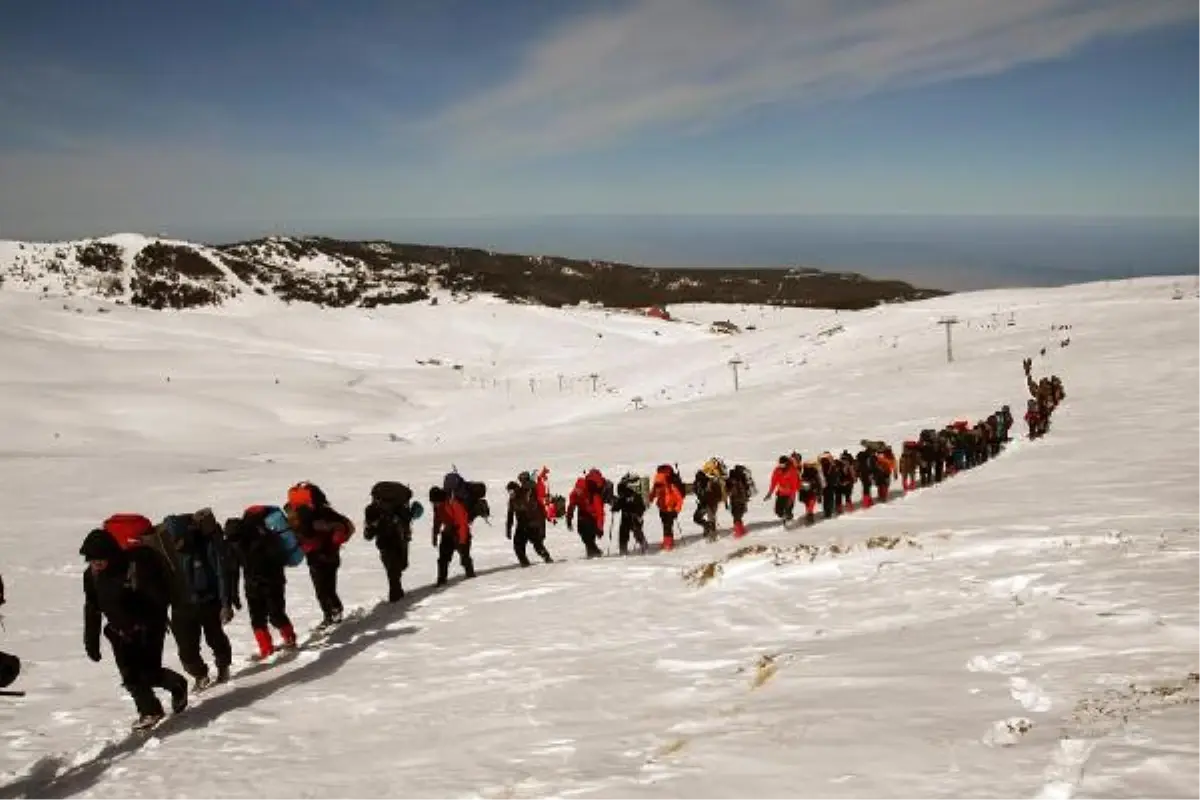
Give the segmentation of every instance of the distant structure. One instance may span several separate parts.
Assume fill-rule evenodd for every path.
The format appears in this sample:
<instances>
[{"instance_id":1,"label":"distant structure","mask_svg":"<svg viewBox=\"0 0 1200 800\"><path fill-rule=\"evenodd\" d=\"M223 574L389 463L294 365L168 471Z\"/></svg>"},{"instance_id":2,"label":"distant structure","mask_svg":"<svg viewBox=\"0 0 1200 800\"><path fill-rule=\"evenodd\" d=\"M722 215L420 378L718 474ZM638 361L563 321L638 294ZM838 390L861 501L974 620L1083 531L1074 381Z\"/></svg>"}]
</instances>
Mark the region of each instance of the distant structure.
<instances>
[{"instance_id":1,"label":"distant structure","mask_svg":"<svg viewBox=\"0 0 1200 800\"><path fill-rule=\"evenodd\" d=\"M733 372L733 380L735 392L740 391L739 380L739 374L738 370L744 363L740 358L736 357L728 362L732 368Z\"/></svg>"},{"instance_id":2,"label":"distant structure","mask_svg":"<svg viewBox=\"0 0 1200 800\"><path fill-rule=\"evenodd\" d=\"M659 306L651 306L644 309L644 313L646 316L667 321L671 321L672 317L667 310Z\"/></svg>"},{"instance_id":3,"label":"distant structure","mask_svg":"<svg viewBox=\"0 0 1200 800\"><path fill-rule=\"evenodd\" d=\"M956 317L944 317L937 322L945 327L946 331L947 353L947 363L953 363L952 342L952 326L960 322Z\"/></svg>"}]
</instances>

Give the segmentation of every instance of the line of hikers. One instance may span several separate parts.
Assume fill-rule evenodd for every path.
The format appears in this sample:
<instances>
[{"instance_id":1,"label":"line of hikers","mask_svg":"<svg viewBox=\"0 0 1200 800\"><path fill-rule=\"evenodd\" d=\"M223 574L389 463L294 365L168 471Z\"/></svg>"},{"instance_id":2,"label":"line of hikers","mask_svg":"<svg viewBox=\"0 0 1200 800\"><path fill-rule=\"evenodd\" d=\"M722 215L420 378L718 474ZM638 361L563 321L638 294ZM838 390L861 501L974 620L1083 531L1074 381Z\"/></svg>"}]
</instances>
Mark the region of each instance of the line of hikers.
<instances>
[{"instance_id":1,"label":"line of hikers","mask_svg":"<svg viewBox=\"0 0 1200 800\"><path fill-rule=\"evenodd\" d=\"M356 533L355 523L334 508L318 485L304 481L289 488L284 505L254 505L220 525L211 509L170 515L157 524L139 514L115 514L86 536L79 552L90 564L84 576L85 651L93 661L101 660L100 634L109 640L121 678L140 714L134 728L153 727L166 713L153 690L169 691L175 713L187 707L188 680L162 664L166 633L174 637L180 662L197 692L229 679L233 649L224 628L241 608L240 583L260 660L277 651L271 628L278 632L282 648L296 648L297 638L286 604L287 569L306 563L323 618L318 631L341 622L344 609L337 588L342 549ZM618 516L618 552L628 554L631 540L641 553L649 551L643 515L655 506L662 526L662 550L672 550L687 496L698 499L692 519L708 538L716 537L718 512L723 506L732 516L734 537L746 536L744 517L757 490L750 468L712 457L686 483L676 465L660 464L652 477L627 472L615 484L593 467L577 478L568 497L550 494L548 468L524 471L507 484L506 534L522 567L529 567L528 546L546 563L554 561L546 546L547 526L565 517L567 529L577 532L589 559L604 555L598 545L609 513L610 534ZM863 508L888 500L892 479L899 478L905 491L929 485L994 457L1010 439L1013 417L1006 406L973 426L963 419L905 442L899 460L886 442L863 440L858 454L826 452L809 461L796 452L778 457L764 501L775 497L774 514L786 525L793 520L798 502L804 505L806 523L813 524L819 502L825 518L854 510L854 487L861 484ZM433 509L432 544L437 551L437 585L446 585L450 565L456 555L466 578L473 578L472 526L478 518L490 519L486 484L465 479L455 468L427 492ZM403 599L402 575L408 568L413 523L425 514L409 485L383 480L373 485L364 514L363 538L375 544L387 578L389 603ZM1056 378L1042 411L1044 421L1064 395ZM201 652L202 639L211 648L216 670L213 676Z\"/></svg>"}]
</instances>

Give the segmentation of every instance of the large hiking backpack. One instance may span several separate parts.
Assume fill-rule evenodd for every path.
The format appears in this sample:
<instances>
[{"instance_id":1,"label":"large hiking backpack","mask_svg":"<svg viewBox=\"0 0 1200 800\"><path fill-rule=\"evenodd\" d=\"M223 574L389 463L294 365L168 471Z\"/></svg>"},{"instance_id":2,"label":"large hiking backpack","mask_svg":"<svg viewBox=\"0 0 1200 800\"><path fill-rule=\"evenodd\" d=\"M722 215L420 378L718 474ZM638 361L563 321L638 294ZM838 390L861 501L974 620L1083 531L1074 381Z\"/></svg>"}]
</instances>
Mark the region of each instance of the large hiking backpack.
<instances>
[{"instance_id":1,"label":"large hiking backpack","mask_svg":"<svg viewBox=\"0 0 1200 800\"><path fill-rule=\"evenodd\" d=\"M142 538L153 530L154 526L153 522L143 515L131 513L118 513L110 516L102 524L103 529L112 536L124 550L141 544Z\"/></svg>"},{"instance_id":2,"label":"large hiking backpack","mask_svg":"<svg viewBox=\"0 0 1200 800\"><path fill-rule=\"evenodd\" d=\"M413 502L413 493L410 487L400 482L388 481L380 481L373 486L370 493L372 502L399 515L404 521L409 521L419 518L423 511L423 507L418 503Z\"/></svg>"},{"instance_id":3,"label":"large hiking backpack","mask_svg":"<svg viewBox=\"0 0 1200 800\"><path fill-rule=\"evenodd\" d=\"M189 603L223 599L223 567L219 550L199 514L170 514L146 538L146 543L158 552L170 569L174 595L182 602Z\"/></svg>"},{"instance_id":4,"label":"large hiking backpack","mask_svg":"<svg viewBox=\"0 0 1200 800\"><path fill-rule=\"evenodd\" d=\"M255 508L262 513L262 526L267 532L275 537L277 544L280 563L287 567L295 567L304 562L305 555L301 547L297 536L290 524L287 516L281 508L273 506Z\"/></svg>"},{"instance_id":5,"label":"large hiking backpack","mask_svg":"<svg viewBox=\"0 0 1200 800\"><path fill-rule=\"evenodd\" d=\"M443 481L443 489L446 494L459 500L467 509L469 521L471 522L480 517L490 519L490 508L486 498L486 484L479 482L467 481L455 470L446 474Z\"/></svg>"},{"instance_id":6,"label":"large hiking backpack","mask_svg":"<svg viewBox=\"0 0 1200 800\"><path fill-rule=\"evenodd\" d=\"M753 495L757 493L757 489L750 469L742 464L737 464L731 470L727 483L738 482L745 486L748 494Z\"/></svg>"}]
</instances>

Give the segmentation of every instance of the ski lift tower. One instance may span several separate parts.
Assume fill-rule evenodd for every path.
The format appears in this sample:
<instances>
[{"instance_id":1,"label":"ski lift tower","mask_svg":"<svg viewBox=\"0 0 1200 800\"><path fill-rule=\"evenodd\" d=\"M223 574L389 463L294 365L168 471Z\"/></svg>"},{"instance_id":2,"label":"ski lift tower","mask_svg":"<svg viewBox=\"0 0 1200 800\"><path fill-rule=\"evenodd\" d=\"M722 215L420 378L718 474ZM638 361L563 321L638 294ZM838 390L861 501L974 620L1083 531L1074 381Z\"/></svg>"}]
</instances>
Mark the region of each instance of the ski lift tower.
<instances>
[{"instance_id":1,"label":"ski lift tower","mask_svg":"<svg viewBox=\"0 0 1200 800\"><path fill-rule=\"evenodd\" d=\"M744 364L743 360L736 356L728 362L733 371L733 380L735 392L740 390L738 369Z\"/></svg>"},{"instance_id":2,"label":"ski lift tower","mask_svg":"<svg viewBox=\"0 0 1200 800\"><path fill-rule=\"evenodd\" d=\"M946 332L947 356L947 363L953 363L952 344L952 326L959 323L958 317L948 316L939 320L938 324L945 326Z\"/></svg>"}]
</instances>

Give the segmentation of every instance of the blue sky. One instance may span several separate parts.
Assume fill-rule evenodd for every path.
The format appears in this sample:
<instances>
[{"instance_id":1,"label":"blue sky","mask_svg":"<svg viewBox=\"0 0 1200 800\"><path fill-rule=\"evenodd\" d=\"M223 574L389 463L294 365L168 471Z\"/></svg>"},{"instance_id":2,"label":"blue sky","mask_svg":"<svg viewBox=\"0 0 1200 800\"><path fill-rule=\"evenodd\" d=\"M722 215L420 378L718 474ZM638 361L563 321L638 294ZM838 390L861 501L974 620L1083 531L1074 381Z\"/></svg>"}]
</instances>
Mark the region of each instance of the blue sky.
<instances>
[{"instance_id":1,"label":"blue sky","mask_svg":"<svg viewBox=\"0 0 1200 800\"><path fill-rule=\"evenodd\" d=\"M275 0L195 2L44 0L8 5L0 32L0 237L61 238L123 230L307 230L331 234L376 220L593 214L898 214L1193 216L1197 214L1197 14L1194 2L1151 0L656 0L637 2L506 0Z\"/></svg>"}]
</instances>

